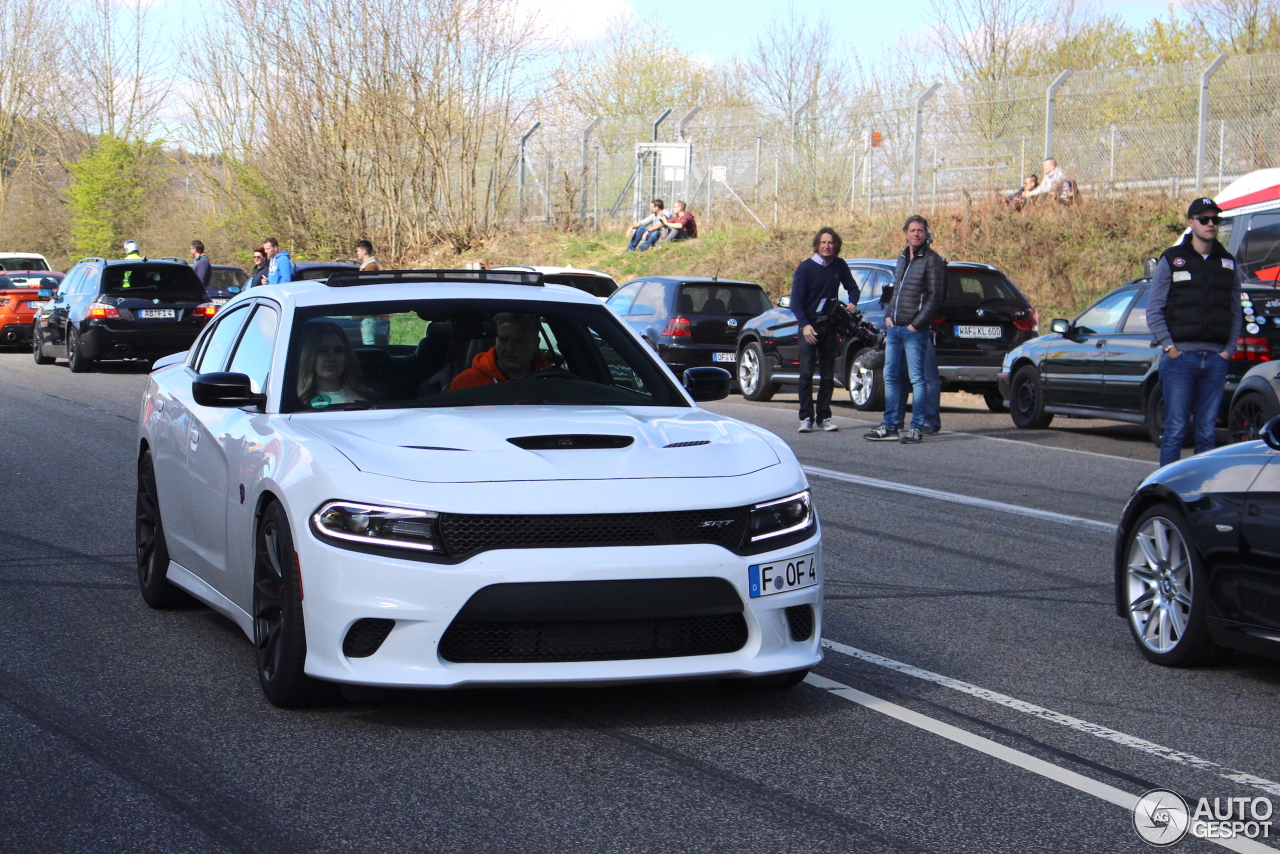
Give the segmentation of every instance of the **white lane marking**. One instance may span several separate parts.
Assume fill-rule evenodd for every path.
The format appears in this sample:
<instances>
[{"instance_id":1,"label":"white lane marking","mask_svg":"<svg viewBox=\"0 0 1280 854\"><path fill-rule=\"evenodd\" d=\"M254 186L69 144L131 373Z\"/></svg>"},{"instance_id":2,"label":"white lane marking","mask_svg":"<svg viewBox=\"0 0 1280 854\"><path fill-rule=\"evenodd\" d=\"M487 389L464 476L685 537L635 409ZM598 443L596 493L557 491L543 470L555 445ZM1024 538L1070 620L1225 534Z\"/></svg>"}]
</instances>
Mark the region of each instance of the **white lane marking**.
<instances>
[{"instance_id":1,"label":"white lane marking","mask_svg":"<svg viewBox=\"0 0 1280 854\"><path fill-rule=\"evenodd\" d=\"M1110 534L1116 534L1117 525L1085 518L970 496L852 474L804 464L804 471L810 474L865 486L899 492L1021 516L1060 523Z\"/></svg>"},{"instance_id":2,"label":"white lane marking","mask_svg":"<svg viewBox=\"0 0 1280 854\"><path fill-rule=\"evenodd\" d=\"M822 645L836 652L907 675L961 692L1043 720L1048 721L1177 763L1214 774L1232 782L1258 789L1271 795L1280 796L1280 784L1252 774L1228 768L1218 763L1052 710L993 691L831 640L823 639Z\"/></svg>"},{"instance_id":3,"label":"white lane marking","mask_svg":"<svg viewBox=\"0 0 1280 854\"><path fill-rule=\"evenodd\" d=\"M1139 800L1138 796L1067 769L866 693L838 682L810 673L805 681L834 695L858 704L866 708L1026 770L1121 807L1132 812ZM1208 841L1243 854L1275 854L1275 849L1249 839L1208 839Z\"/></svg>"},{"instance_id":4,"label":"white lane marking","mask_svg":"<svg viewBox=\"0 0 1280 854\"><path fill-rule=\"evenodd\" d=\"M1004 442L1024 446L1087 455L1107 459L1125 462L1135 463L1155 468L1160 467L1157 462L1077 449L1043 445L1033 442L959 431L942 431L946 432L952 432L956 435L991 441Z\"/></svg>"}]
</instances>

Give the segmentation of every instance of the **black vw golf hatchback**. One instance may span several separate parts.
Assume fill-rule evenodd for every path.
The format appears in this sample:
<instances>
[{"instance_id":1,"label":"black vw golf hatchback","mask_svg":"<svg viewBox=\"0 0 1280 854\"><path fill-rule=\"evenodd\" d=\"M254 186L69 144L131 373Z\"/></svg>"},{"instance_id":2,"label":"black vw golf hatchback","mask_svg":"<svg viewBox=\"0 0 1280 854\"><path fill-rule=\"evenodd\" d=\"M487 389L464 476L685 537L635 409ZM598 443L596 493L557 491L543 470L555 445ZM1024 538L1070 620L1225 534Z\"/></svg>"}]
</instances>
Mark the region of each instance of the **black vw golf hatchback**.
<instances>
[{"instance_id":1,"label":"black vw golf hatchback","mask_svg":"<svg viewBox=\"0 0 1280 854\"><path fill-rule=\"evenodd\" d=\"M96 361L106 359L154 359L188 349L218 307L209 300L193 269L186 264L169 261L128 260L110 261L100 258L84 258L69 271L56 292L40 292L50 300L36 313L33 332L33 353L36 364L52 364L57 357L67 358L71 372L90 371Z\"/></svg>"}]
</instances>

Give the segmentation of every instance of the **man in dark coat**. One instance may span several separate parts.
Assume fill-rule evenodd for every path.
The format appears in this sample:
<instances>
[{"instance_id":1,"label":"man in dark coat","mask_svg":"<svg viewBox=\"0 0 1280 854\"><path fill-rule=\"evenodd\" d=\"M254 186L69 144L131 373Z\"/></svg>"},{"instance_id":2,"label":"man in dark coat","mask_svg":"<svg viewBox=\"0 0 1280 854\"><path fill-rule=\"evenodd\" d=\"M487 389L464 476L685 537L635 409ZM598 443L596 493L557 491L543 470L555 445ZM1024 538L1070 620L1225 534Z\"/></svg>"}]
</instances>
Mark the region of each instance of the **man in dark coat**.
<instances>
[{"instance_id":1,"label":"man in dark coat","mask_svg":"<svg viewBox=\"0 0 1280 854\"><path fill-rule=\"evenodd\" d=\"M839 430L831 418L830 403L834 388L834 366L840 341L837 332L829 326L817 328L815 319L824 300L839 299L842 283L849 297L849 307L856 310L859 289L846 263L838 256L843 242L833 229L825 227L818 231L813 240L814 254L799 265L794 273L790 307L797 320L800 363L799 381L800 421L799 433L813 432L815 425L826 431ZM812 389L815 365L819 374L819 387L815 411Z\"/></svg>"}]
</instances>

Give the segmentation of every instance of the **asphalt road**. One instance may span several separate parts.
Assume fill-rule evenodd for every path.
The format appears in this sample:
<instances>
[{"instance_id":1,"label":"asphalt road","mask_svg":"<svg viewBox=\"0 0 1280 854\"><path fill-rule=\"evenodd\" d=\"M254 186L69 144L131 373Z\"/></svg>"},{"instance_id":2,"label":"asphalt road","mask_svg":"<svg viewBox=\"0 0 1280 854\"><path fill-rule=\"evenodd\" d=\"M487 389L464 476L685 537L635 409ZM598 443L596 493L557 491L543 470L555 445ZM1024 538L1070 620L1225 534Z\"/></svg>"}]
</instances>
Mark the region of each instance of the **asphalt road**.
<instances>
[{"instance_id":1,"label":"asphalt road","mask_svg":"<svg viewBox=\"0 0 1280 854\"><path fill-rule=\"evenodd\" d=\"M4 852L700 852L1145 852L1126 803L1149 789L1166 786L1191 797L1279 797L1280 738L1275 722L1280 664L1239 654L1217 668L1181 671L1154 667L1139 656L1111 605L1111 526L1133 485L1155 468L1156 451L1137 428L1065 419L1059 429L1023 434L971 396L946 396L943 433L917 446L864 442L859 435L873 420L840 403L840 433L797 435L794 403L750 404L734 398L712 407L778 431L808 467L825 532L827 658L807 683L783 693L755 693L698 683L595 689L362 692L342 707L302 712L277 711L260 695L250 643L229 622L207 610L151 612L136 591L132 554L135 418L144 373L124 364L83 376L0 353L1 490L7 507L0 546L0 846ZM1186 839L1177 850L1221 851L1217 844Z\"/></svg>"}]
</instances>

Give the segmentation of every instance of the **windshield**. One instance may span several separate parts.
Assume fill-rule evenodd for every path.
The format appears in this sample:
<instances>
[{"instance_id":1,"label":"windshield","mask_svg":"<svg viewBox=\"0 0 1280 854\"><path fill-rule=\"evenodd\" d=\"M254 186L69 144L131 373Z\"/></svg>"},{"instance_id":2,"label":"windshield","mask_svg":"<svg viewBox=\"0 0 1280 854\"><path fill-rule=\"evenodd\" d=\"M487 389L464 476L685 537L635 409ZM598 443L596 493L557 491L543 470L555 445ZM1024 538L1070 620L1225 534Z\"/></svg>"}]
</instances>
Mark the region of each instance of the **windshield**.
<instances>
[{"instance_id":1,"label":"windshield","mask_svg":"<svg viewBox=\"0 0 1280 854\"><path fill-rule=\"evenodd\" d=\"M120 297L141 296L148 298L164 297L174 299L204 301L205 292L193 270L184 264L160 264L154 265L128 264L108 267L105 271L102 289L103 294Z\"/></svg>"},{"instance_id":2,"label":"windshield","mask_svg":"<svg viewBox=\"0 0 1280 854\"><path fill-rule=\"evenodd\" d=\"M49 270L47 263L41 258L35 257L0 258L0 269L10 271L42 271Z\"/></svg>"},{"instance_id":3,"label":"windshield","mask_svg":"<svg viewBox=\"0 0 1280 854\"><path fill-rule=\"evenodd\" d=\"M731 315L756 316L772 309L767 296L760 286L747 285L701 284L697 285L683 285L677 303L677 313L683 316L696 315L720 316Z\"/></svg>"},{"instance_id":4,"label":"windshield","mask_svg":"<svg viewBox=\"0 0 1280 854\"><path fill-rule=\"evenodd\" d=\"M57 289L63 276L52 275L0 275L0 289L21 288L42 288Z\"/></svg>"},{"instance_id":5,"label":"windshield","mask_svg":"<svg viewBox=\"0 0 1280 854\"><path fill-rule=\"evenodd\" d=\"M651 355L604 305L591 306L520 301L473 299L363 303L298 309L291 335L282 411L543 404L658 406L689 406L684 397Z\"/></svg>"}]
</instances>

